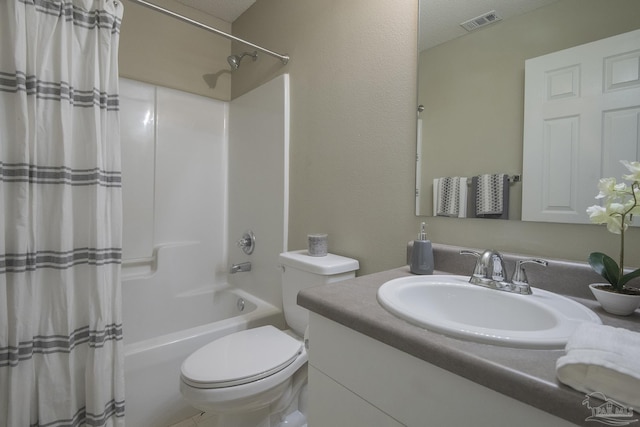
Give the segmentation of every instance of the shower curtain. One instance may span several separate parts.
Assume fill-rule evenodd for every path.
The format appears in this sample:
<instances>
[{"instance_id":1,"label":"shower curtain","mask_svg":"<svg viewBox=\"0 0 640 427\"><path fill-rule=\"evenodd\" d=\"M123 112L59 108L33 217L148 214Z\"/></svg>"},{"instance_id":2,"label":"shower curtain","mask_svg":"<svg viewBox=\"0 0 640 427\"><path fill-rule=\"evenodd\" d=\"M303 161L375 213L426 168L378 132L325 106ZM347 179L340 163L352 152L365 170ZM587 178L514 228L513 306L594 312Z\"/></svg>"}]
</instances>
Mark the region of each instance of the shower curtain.
<instances>
[{"instance_id":1,"label":"shower curtain","mask_svg":"<svg viewBox=\"0 0 640 427\"><path fill-rule=\"evenodd\" d=\"M120 281L121 253L121 185L118 110L118 44L123 5L113 0L0 0L0 427L51 426L124 426L124 392Z\"/></svg>"}]
</instances>

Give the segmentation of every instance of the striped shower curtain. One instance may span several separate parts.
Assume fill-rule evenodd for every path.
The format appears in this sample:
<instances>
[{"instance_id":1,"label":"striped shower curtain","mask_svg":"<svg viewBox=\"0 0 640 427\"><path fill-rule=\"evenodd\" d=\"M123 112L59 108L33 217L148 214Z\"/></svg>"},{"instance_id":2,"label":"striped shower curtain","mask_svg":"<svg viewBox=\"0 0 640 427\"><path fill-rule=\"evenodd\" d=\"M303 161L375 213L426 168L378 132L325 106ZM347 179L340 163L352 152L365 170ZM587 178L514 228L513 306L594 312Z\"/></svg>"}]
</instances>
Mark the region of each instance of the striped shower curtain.
<instances>
[{"instance_id":1,"label":"striped shower curtain","mask_svg":"<svg viewBox=\"0 0 640 427\"><path fill-rule=\"evenodd\" d=\"M124 426L124 394L120 280L121 254L121 187L118 107L118 43L123 6L116 0L0 0L0 427Z\"/></svg>"}]
</instances>

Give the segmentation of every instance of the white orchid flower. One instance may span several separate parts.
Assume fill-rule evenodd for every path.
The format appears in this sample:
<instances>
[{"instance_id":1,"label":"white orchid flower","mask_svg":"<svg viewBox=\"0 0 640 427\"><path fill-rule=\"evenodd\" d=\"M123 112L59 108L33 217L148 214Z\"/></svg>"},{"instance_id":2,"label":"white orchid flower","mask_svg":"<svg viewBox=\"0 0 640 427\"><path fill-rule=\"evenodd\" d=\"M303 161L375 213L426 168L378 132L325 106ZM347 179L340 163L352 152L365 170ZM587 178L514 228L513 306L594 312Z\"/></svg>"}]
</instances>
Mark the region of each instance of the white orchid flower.
<instances>
[{"instance_id":1,"label":"white orchid flower","mask_svg":"<svg viewBox=\"0 0 640 427\"><path fill-rule=\"evenodd\" d=\"M598 205L594 205L587 208L587 213L592 223L603 224L607 222L609 216L604 207Z\"/></svg>"},{"instance_id":2,"label":"white orchid flower","mask_svg":"<svg viewBox=\"0 0 640 427\"><path fill-rule=\"evenodd\" d=\"M626 200L623 205L623 212L627 212L632 213L632 211L636 206L636 201L632 197L628 199L630 200Z\"/></svg>"},{"instance_id":3,"label":"white orchid flower","mask_svg":"<svg viewBox=\"0 0 640 427\"><path fill-rule=\"evenodd\" d=\"M636 181L640 181L640 162L636 161L631 162L624 160L620 161L631 173L631 174L623 176L624 179L634 182Z\"/></svg>"},{"instance_id":4,"label":"white orchid flower","mask_svg":"<svg viewBox=\"0 0 640 427\"><path fill-rule=\"evenodd\" d=\"M620 215L624 214L626 210L625 205L621 203L613 202L614 203L609 203L606 207L607 213L610 215Z\"/></svg>"},{"instance_id":5,"label":"white orchid flower","mask_svg":"<svg viewBox=\"0 0 640 427\"><path fill-rule=\"evenodd\" d=\"M602 206L596 205L587 208L587 213L592 223L606 224L608 232L621 235L620 242L621 246L619 262L617 263L605 254L598 252L590 253L589 262L593 269L604 277L612 286L615 292L621 292L629 280L640 276L640 268L624 275L624 233L633 220L632 215L640 215L640 162L620 161L632 173L622 177L626 180L631 181L630 185L616 182L615 178L606 178L600 179L598 185L599 193L595 199L604 199Z\"/></svg>"},{"instance_id":6,"label":"white orchid flower","mask_svg":"<svg viewBox=\"0 0 640 427\"><path fill-rule=\"evenodd\" d=\"M623 224L621 216L615 215L617 216L609 216L606 223L608 231L614 234L621 234L621 230L627 231L628 225L626 222Z\"/></svg>"},{"instance_id":7,"label":"white orchid flower","mask_svg":"<svg viewBox=\"0 0 640 427\"><path fill-rule=\"evenodd\" d=\"M616 192L616 178L601 178L598 184L599 194L594 198L599 199L615 196Z\"/></svg>"}]
</instances>

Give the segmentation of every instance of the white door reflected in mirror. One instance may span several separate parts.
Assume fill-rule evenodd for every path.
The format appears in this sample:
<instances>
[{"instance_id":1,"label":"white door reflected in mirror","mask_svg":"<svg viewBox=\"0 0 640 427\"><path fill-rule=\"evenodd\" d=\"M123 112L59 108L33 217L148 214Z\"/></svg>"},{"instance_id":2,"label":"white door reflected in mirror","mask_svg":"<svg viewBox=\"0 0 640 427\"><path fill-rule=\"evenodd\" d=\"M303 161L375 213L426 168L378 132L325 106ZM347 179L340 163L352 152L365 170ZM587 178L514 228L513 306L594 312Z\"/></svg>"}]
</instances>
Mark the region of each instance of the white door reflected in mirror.
<instances>
[{"instance_id":1,"label":"white door reflected in mirror","mask_svg":"<svg viewBox=\"0 0 640 427\"><path fill-rule=\"evenodd\" d=\"M523 174L526 178L523 185L522 220L552 222L591 223L585 209L595 203L594 197L599 179L606 177L620 177L628 172L619 161L637 161L640 153L640 29L528 60L525 69L525 104L523 164Z\"/></svg>"}]
</instances>

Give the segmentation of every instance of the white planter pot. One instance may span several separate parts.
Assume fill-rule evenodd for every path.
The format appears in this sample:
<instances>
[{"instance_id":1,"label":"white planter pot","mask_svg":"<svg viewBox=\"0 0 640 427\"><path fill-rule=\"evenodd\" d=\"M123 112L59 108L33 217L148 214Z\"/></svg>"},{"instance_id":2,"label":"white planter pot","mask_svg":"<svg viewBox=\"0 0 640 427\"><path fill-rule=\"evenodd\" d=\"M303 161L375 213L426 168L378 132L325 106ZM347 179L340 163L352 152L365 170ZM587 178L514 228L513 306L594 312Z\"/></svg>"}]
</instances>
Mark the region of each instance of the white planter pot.
<instances>
[{"instance_id":1,"label":"white planter pot","mask_svg":"<svg viewBox=\"0 0 640 427\"><path fill-rule=\"evenodd\" d=\"M598 288L601 286L606 286L609 284L603 283L595 283L588 286L596 299L601 305L604 310L612 314L626 316L631 315L640 305L640 295L630 295L611 292Z\"/></svg>"}]
</instances>

